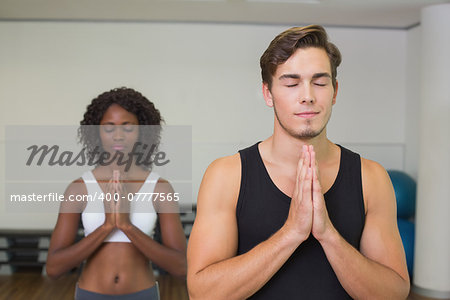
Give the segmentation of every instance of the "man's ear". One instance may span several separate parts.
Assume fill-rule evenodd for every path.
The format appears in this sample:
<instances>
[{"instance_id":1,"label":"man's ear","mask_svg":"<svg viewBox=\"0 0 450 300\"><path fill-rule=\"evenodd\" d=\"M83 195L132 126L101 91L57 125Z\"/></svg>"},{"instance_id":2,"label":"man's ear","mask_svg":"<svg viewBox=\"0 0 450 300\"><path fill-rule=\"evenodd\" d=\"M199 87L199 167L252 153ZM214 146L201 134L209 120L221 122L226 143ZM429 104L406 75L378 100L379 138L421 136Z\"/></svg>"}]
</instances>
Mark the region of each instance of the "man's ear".
<instances>
[{"instance_id":1,"label":"man's ear","mask_svg":"<svg viewBox=\"0 0 450 300\"><path fill-rule=\"evenodd\" d=\"M336 83L333 97L332 104L334 105L336 103L336 99L338 90L338 82L336 79Z\"/></svg>"},{"instance_id":2,"label":"man's ear","mask_svg":"<svg viewBox=\"0 0 450 300\"><path fill-rule=\"evenodd\" d=\"M264 82L263 82L262 86L262 90L265 101L267 106L272 107L273 107L273 98L271 92L269 88L268 83Z\"/></svg>"}]
</instances>

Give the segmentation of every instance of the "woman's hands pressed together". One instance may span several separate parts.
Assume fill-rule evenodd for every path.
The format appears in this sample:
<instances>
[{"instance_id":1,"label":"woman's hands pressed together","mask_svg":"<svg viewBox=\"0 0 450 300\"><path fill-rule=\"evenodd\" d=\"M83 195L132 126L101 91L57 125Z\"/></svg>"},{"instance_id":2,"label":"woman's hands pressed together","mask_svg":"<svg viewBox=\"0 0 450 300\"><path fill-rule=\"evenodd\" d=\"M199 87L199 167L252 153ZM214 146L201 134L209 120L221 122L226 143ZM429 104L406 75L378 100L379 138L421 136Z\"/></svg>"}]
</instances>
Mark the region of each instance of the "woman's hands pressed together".
<instances>
[{"instance_id":1,"label":"woman's hands pressed together","mask_svg":"<svg viewBox=\"0 0 450 300\"><path fill-rule=\"evenodd\" d=\"M130 210L130 202L128 199L128 194L125 186L123 182L120 182L120 172L117 170L113 170L113 177L109 181L106 187L106 194L104 198L105 218L104 225L110 228L114 228L123 229L131 225L129 214Z\"/></svg>"}]
</instances>

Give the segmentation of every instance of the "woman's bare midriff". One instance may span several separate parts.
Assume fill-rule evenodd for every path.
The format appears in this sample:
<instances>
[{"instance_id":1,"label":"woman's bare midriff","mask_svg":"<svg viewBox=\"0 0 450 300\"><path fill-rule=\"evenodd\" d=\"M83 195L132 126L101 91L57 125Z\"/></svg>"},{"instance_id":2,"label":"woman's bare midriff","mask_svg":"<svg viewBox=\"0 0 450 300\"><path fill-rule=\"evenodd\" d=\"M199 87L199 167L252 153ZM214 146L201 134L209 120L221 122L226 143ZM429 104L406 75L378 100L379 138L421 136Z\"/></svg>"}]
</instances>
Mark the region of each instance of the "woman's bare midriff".
<instances>
[{"instance_id":1,"label":"woman's bare midriff","mask_svg":"<svg viewBox=\"0 0 450 300\"><path fill-rule=\"evenodd\" d=\"M152 268L147 258L131 243L119 242L104 242L98 249L88 260L84 267L78 283L79 287L86 290L99 293L112 295L132 293L146 289L154 285L155 281Z\"/></svg>"}]
</instances>

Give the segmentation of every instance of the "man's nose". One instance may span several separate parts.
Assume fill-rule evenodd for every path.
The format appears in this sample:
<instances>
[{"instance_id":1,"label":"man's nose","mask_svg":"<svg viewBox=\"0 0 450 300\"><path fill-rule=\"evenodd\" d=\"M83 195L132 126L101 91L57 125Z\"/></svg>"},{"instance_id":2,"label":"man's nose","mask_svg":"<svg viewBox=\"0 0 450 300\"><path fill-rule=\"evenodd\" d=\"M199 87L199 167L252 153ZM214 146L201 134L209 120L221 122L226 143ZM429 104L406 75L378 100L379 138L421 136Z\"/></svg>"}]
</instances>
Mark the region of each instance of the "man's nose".
<instances>
[{"instance_id":1,"label":"man's nose","mask_svg":"<svg viewBox=\"0 0 450 300\"><path fill-rule=\"evenodd\" d=\"M315 100L315 98L312 89L309 85L306 85L303 90L303 91L300 96L300 99L299 99L301 103L306 104L310 103L311 105Z\"/></svg>"}]
</instances>

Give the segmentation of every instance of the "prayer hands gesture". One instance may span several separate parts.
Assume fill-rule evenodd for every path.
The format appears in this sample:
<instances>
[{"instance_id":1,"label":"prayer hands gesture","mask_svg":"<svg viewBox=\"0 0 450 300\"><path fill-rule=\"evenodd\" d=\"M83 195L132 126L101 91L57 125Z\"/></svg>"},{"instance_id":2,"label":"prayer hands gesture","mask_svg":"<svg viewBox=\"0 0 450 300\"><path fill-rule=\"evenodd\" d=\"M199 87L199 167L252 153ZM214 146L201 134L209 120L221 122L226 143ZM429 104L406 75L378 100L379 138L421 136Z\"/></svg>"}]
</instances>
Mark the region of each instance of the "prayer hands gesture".
<instances>
[{"instance_id":1,"label":"prayer hands gesture","mask_svg":"<svg viewBox=\"0 0 450 300\"><path fill-rule=\"evenodd\" d=\"M130 204L128 200L128 195L124 184L120 182L120 172L117 170L113 171L113 176L108 183L106 189L106 193L108 196L109 201L105 198L104 202L105 214L105 224L112 226L114 228L121 228L130 224L129 214L130 208Z\"/></svg>"},{"instance_id":2,"label":"prayer hands gesture","mask_svg":"<svg viewBox=\"0 0 450 300\"><path fill-rule=\"evenodd\" d=\"M297 168L296 181L291 203L289 214L285 225L302 241L306 240L312 232L315 238L320 241L329 231L333 226L329 218L321 188L319 177L319 170L315 155L314 149L312 145L308 146L304 145L302 149L302 153Z\"/></svg>"}]
</instances>

